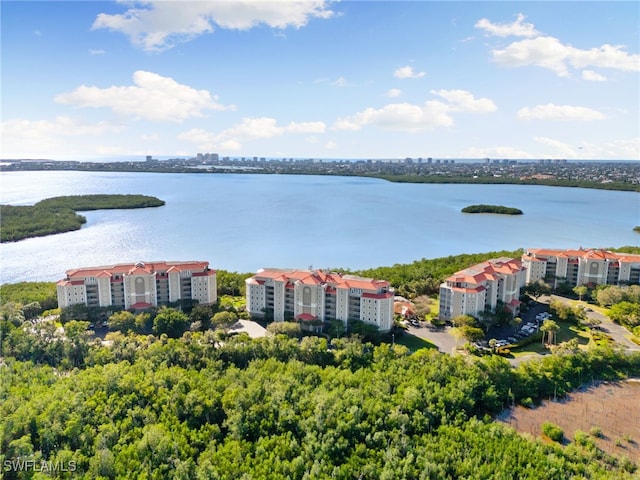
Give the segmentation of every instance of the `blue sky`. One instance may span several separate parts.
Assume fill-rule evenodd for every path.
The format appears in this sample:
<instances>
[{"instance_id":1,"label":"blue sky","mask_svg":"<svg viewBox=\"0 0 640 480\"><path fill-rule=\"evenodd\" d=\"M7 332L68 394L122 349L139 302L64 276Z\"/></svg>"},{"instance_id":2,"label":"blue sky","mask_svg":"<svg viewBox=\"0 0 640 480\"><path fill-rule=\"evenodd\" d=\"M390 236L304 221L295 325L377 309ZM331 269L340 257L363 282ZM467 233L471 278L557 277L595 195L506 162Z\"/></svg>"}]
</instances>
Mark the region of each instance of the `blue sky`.
<instances>
[{"instance_id":1,"label":"blue sky","mask_svg":"<svg viewBox=\"0 0 640 480\"><path fill-rule=\"evenodd\" d=\"M354 1L332 2L320 0L260 2L248 1L45 2L4 0L0 3L2 24L2 111L1 158L89 159L104 156L194 156L199 152L215 152L223 156L330 158L510 158L625 159L640 160L639 3L635 2L506 2Z\"/></svg>"}]
</instances>

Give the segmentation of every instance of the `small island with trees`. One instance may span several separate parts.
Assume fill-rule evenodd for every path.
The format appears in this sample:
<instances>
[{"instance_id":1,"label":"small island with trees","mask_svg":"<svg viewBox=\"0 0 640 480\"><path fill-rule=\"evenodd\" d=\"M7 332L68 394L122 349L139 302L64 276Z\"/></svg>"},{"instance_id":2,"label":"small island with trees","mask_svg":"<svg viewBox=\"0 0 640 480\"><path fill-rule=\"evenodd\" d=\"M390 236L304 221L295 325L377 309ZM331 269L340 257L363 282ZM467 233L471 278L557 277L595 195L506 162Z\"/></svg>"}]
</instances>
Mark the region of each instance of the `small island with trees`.
<instances>
[{"instance_id":1,"label":"small island with trees","mask_svg":"<svg viewBox=\"0 0 640 480\"><path fill-rule=\"evenodd\" d=\"M135 194L97 194L95 195L63 196L46 199L31 206L0 205L0 242L11 242L25 239L77 230L86 222L86 218L76 212L103 209L126 209L156 207L163 206L165 202L155 197Z\"/></svg>"},{"instance_id":2,"label":"small island with trees","mask_svg":"<svg viewBox=\"0 0 640 480\"><path fill-rule=\"evenodd\" d=\"M478 205L471 205L466 207L462 209L462 213L489 213L511 215L522 215L523 213L520 209L502 206L496 205L490 205L480 204Z\"/></svg>"}]
</instances>

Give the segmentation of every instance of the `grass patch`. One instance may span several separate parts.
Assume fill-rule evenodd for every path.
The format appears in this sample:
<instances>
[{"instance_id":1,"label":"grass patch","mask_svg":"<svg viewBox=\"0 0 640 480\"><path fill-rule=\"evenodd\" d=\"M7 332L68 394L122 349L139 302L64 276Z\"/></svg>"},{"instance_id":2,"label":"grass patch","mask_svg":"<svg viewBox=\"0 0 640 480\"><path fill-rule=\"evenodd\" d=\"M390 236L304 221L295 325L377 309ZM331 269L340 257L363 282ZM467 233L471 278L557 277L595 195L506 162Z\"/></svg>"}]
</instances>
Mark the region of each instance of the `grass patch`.
<instances>
[{"instance_id":1,"label":"grass patch","mask_svg":"<svg viewBox=\"0 0 640 480\"><path fill-rule=\"evenodd\" d=\"M229 309L230 307L238 311L243 310L246 306L246 297L240 296L222 295L219 299L219 305L221 309Z\"/></svg>"},{"instance_id":2,"label":"grass patch","mask_svg":"<svg viewBox=\"0 0 640 480\"><path fill-rule=\"evenodd\" d=\"M580 347L585 348L592 344L592 339L588 329L565 322L557 322L560 328L556 334L556 345L567 341L571 339L576 338ZM523 345L516 344L516 345L509 347L513 356L516 357L534 354L545 354L550 352L542 343L542 334L539 332L531 336L535 339L530 343Z\"/></svg>"},{"instance_id":3,"label":"grass patch","mask_svg":"<svg viewBox=\"0 0 640 480\"><path fill-rule=\"evenodd\" d=\"M402 336L398 337L396 335L395 342L396 344L406 346L409 350L414 351L425 348L428 349L437 349L436 345L424 339L408 333L404 333Z\"/></svg>"}]
</instances>

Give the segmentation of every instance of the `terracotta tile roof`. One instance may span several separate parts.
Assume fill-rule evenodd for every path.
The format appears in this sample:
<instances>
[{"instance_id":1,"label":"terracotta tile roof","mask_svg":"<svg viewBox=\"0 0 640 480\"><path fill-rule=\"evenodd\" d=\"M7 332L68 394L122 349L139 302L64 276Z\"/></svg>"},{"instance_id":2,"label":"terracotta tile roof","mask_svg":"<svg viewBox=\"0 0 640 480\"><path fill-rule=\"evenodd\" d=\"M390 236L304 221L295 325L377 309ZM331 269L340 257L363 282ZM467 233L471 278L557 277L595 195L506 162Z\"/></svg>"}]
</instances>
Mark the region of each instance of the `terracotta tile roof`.
<instances>
[{"instance_id":1,"label":"terracotta tile roof","mask_svg":"<svg viewBox=\"0 0 640 480\"><path fill-rule=\"evenodd\" d=\"M628 263L635 263L640 262L640 255L636 254L628 254L624 253L626 254L622 254L619 258L621 262Z\"/></svg>"},{"instance_id":2,"label":"terracotta tile roof","mask_svg":"<svg viewBox=\"0 0 640 480\"><path fill-rule=\"evenodd\" d=\"M194 277L215 276L216 272L212 270L208 270L208 271L197 272L193 272L192 275Z\"/></svg>"},{"instance_id":3,"label":"terracotta tile roof","mask_svg":"<svg viewBox=\"0 0 640 480\"><path fill-rule=\"evenodd\" d=\"M308 270L280 269L269 268L259 270L253 278L258 280L271 279L275 281L286 281L290 280L297 281L304 285L329 285L335 288L345 289L350 288L358 288L367 291L372 291L377 293L381 288L388 288L391 284L387 281L360 277L349 275L342 275L332 272L328 273L321 270L312 271Z\"/></svg>"},{"instance_id":4,"label":"terracotta tile roof","mask_svg":"<svg viewBox=\"0 0 640 480\"><path fill-rule=\"evenodd\" d=\"M140 267L135 267L130 269L127 273L129 275L148 275L152 273L151 269Z\"/></svg>"},{"instance_id":5,"label":"terracotta tile roof","mask_svg":"<svg viewBox=\"0 0 640 480\"><path fill-rule=\"evenodd\" d=\"M619 261L624 263L631 262L636 262L640 261L640 255L613 252L602 249L555 250L547 249L530 249L523 255L523 259L530 261L536 259L543 261L548 261L550 257L566 258L574 260L584 259L587 260L589 259L600 260ZM526 254L529 253L535 257Z\"/></svg>"},{"instance_id":6,"label":"terracotta tile roof","mask_svg":"<svg viewBox=\"0 0 640 480\"><path fill-rule=\"evenodd\" d=\"M394 292L374 293L368 293L366 292L362 294L363 299L364 298L381 299L390 298L394 296Z\"/></svg>"},{"instance_id":7,"label":"terracotta tile roof","mask_svg":"<svg viewBox=\"0 0 640 480\"><path fill-rule=\"evenodd\" d=\"M161 262L141 262L81 268L66 271L67 278L83 278L93 276L97 276L105 272L116 275L128 274L132 269L141 268L147 273L152 272L175 271L188 270L204 272L208 267L208 262L198 261L187 261L183 262L173 261L165 261Z\"/></svg>"},{"instance_id":8,"label":"terracotta tile roof","mask_svg":"<svg viewBox=\"0 0 640 480\"><path fill-rule=\"evenodd\" d=\"M466 284L470 286L481 284L487 281L496 281L505 275L512 275L517 273L523 269L522 262L517 259L512 259L503 257L501 258L489 260L457 272L445 279L445 283ZM454 287L457 288L466 288L464 287Z\"/></svg>"},{"instance_id":9,"label":"terracotta tile roof","mask_svg":"<svg viewBox=\"0 0 640 480\"><path fill-rule=\"evenodd\" d=\"M317 319L317 317L307 313L302 313L304 314L300 314L295 317L298 320L308 321L312 321Z\"/></svg>"},{"instance_id":10,"label":"terracotta tile roof","mask_svg":"<svg viewBox=\"0 0 640 480\"><path fill-rule=\"evenodd\" d=\"M479 293L486 290L487 289L483 286L478 286L474 287L466 287L468 288L460 287L452 287L452 290L457 292L466 293Z\"/></svg>"},{"instance_id":11,"label":"terracotta tile roof","mask_svg":"<svg viewBox=\"0 0 640 480\"><path fill-rule=\"evenodd\" d=\"M129 307L137 310L138 309L147 309L151 307L152 307L152 305L148 303L144 302L138 302L134 304Z\"/></svg>"}]
</instances>

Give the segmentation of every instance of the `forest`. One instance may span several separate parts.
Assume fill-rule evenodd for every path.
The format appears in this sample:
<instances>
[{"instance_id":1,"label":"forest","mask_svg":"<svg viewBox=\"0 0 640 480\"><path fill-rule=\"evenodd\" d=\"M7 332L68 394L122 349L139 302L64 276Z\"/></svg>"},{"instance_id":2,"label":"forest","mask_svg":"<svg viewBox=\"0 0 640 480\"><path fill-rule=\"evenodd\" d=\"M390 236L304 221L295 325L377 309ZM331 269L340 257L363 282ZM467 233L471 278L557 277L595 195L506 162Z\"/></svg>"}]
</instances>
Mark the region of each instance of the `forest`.
<instances>
[{"instance_id":1,"label":"forest","mask_svg":"<svg viewBox=\"0 0 640 480\"><path fill-rule=\"evenodd\" d=\"M502 479L631 478L637 467L630 459L612 457L572 442L563 446L520 436L510 428L494 422L491 416L514 403L559 396L593 379L615 379L640 374L640 355L629 355L605 348L569 355L554 355L512 369L504 359L495 356L475 359L423 350L410 355L404 347L366 344L357 339L336 339L329 345L325 338L307 337L300 341L280 335L251 340L243 334L220 341L212 332L189 332L179 338L116 334L109 347L85 338L82 321L65 324L68 340L58 342L70 354L82 346L82 359L74 369L68 361L54 366L6 357L0 372L3 386L1 398L3 478L38 478L6 468L6 459L27 458L73 465L74 472L57 472L58 478L300 478L491 478Z\"/></svg>"},{"instance_id":2,"label":"forest","mask_svg":"<svg viewBox=\"0 0 640 480\"><path fill-rule=\"evenodd\" d=\"M45 199L31 206L0 205L0 242L11 242L36 237L77 230L86 222L86 218L75 212L102 209L118 209L141 208L163 206L165 202L155 197L140 195L82 195L80 196L64 196Z\"/></svg>"},{"instance_id":3,"label":"forest","mask_svg":"<svg viewBox=\"0 0 640 480\"><path fill-rule=\"evenodd\" d=\"M429 174L431 175L400 174L396 175L388 174L376 174L374 175L364 175L384 179L391 182L406 183L465 184L500 184L533 185L584 188L625 191L640 191L640 185L629 182L614 181L606 183L579 179L540 179L530 178L526 179L503 177L484 176L475 178L470 176L439 175Z\"/></svg>"}]
</instances>

